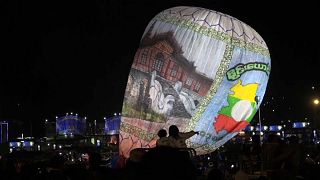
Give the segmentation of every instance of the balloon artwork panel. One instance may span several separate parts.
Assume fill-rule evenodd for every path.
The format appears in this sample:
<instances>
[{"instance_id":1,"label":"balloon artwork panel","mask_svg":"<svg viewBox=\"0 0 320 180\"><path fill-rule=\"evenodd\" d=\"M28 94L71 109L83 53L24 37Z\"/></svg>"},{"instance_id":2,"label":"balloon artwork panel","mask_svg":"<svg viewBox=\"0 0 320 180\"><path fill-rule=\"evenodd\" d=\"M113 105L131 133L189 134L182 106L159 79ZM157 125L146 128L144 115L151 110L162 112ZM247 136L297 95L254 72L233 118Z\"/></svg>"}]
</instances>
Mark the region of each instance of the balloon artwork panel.
<instances>
[{"instance_id":1,"label":"balloon artwork panel","mask_svg":"<svg viewBox=\"0 0 320 180\"><path fill-rule=\"evenodd\" d=\"M235 18L219 12L197 7L175 7L163 11L154 17L147 26L135 55L128 79L124 98L120 131L120 155L128 157L133 148L147 148L154 147L157 139L157 132L162 128L168 130L170 125L177 125L181 132L193 130L201 133L194 136L187 141L188 147L194 148L198 154L210 153L222 145L237 134L248 125L254 116L261 102L256 101L258 96L262 100L266 89L271 67L269 51L264 41L257 32L247 25Z\"/></svg>"}]
</instances>

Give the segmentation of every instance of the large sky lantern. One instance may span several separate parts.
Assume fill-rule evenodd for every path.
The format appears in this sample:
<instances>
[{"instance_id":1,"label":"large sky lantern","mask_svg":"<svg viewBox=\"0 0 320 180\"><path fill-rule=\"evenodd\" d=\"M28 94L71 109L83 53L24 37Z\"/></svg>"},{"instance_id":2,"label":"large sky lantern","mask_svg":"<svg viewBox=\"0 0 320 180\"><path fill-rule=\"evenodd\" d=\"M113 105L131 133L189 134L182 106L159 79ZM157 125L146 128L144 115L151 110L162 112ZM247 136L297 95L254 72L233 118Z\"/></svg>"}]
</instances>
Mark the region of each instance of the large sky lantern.
<instances>
[{"instance_id":1,"label":"large sky lantern","mask_svg":"<svg viewBox=\"0 0 320 180\"><path fill-rule=\"evenodd\" d=\"M271 67L269 51L264 41L257 32L246 24L231 16L208 9L196 7L181 7L169 8L156 15L149 23L142 37L140 45L136 52L128 79L123 105L120 129L120 155L128 157L131 150L135 148L148 148L155 147L158 131L164 127L167 131L170 125L177 125L180 131L199 131L200 135L195 135L187 141L188 147L193 148L200 154L210 153L221 146L247 126L255 115L265 93ZM261 100L256 102L257 96Z\"/></svg>"}]
</instances>

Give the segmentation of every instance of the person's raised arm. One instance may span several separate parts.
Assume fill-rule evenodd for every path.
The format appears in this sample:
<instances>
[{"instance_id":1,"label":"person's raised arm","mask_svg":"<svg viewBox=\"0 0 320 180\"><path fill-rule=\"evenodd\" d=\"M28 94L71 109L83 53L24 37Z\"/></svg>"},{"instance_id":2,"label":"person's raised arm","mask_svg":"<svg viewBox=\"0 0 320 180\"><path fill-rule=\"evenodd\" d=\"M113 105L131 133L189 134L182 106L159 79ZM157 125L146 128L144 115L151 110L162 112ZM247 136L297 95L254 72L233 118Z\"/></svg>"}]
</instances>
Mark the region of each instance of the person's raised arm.
<instances>
[{"instance_id":1,"label":"person's raised arm","mask_svg":"<svg viewBox=\"0 0 320 180\"><path fill-rule=\"evenodd\" d=\"M196 134L198 135L200 133L197 131L192 131L188 132L180 132L179 135L181 138L187 139L191 137Z\"/></svg>"}]
</instances>

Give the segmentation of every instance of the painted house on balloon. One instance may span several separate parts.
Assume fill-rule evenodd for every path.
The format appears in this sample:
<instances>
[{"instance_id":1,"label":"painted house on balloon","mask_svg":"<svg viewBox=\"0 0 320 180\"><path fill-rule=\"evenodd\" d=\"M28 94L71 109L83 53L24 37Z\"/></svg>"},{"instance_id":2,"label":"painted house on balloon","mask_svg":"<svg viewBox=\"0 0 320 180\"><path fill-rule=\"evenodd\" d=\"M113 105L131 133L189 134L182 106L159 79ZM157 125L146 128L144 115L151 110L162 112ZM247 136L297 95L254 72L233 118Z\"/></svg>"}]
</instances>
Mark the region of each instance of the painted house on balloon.
<instances>
[{"instance_id":1,"label":"painted house on balloon","mask_svg":"<svg viewBox=\"0 0 320 180\"><path fill-rule=\"evenodd\" d=\"M149 118L154 120L158 118L160 123L163 119L161 115L183 118L191 118L196 108L209 90L213 81L204 74L197 71L194 63L186 59L183 55L182 48L174 37L172 32L167 32L165 33L157 34L152 37L147 33L135 55L125 94L125 101L129 106L134 107L136 112L150 112L152 115L157 114L161 116ZM140 114L132 115L133 111L129 110L124 113L132 114L130 116L147 119L148 113L145 113L142 118Z\"/></svg>"},{"instance_id":2,"label":"painted house on balloon","mask_svg":"<svg viewBox=\"0 0 320 180\"><path fill-rule=\"evenodd\" d=\"M150 38L147 33L145 37L142 41L142 44L138 50L134 58L133 67L141 71L149 73L156 71L157 75L169 81L173 85L178 81L182 82L182 87L190 91L189 93L198 95L203 96L207 93L213 81L214 80L210 79L203 74L196 72L195 68L194 63L187 60L183 55L182 48L175 39L172 32L169 32L157 35Z\"/></svg>"}]
</instances>

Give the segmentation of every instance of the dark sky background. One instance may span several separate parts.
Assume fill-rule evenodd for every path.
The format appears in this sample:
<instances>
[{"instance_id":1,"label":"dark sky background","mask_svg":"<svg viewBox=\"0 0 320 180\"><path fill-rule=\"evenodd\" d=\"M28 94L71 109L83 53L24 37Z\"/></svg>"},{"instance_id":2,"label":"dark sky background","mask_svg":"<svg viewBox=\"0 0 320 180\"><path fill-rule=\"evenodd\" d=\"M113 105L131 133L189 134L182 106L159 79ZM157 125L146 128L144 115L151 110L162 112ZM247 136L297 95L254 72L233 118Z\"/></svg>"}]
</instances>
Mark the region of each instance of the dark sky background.
<instances>
[{"instance_id":1,"label":"dark sky background","mask_svg":"<svg viewBox=\"0 0 320 180\"><path fill-rule=\"evenodd\" d=\"M265 98L261 107L261 113L264 123L281 123L288 120L297 121L310 120L313 116L314 108L311 101L319 91L319 70L320 58L318 17L320 13L316 2L301 1L288 4L278 4L282 1L272 1L190 0L179 1L175 0L131 0L112 0L106 1L100 0L84 2L32 1L23 1L5 0L0 2L0 46L0 120L20 121L24 123L24 130L26 134L30 133L29 124L33 124L33 135L39 136L43 134L44 119L54 120L56 116L62 116L69 111L87 117L89 122L95 120L102 121L104 116L111 116L115 112L121 112L123 96L127 79L134 54L138 47L140 39L149 21L158 13L167 8L185 5L202 7L218 11L235 17L254 28L265 40L270 50L272 65L271 74Z\"/></svg>"}]
</instances>

